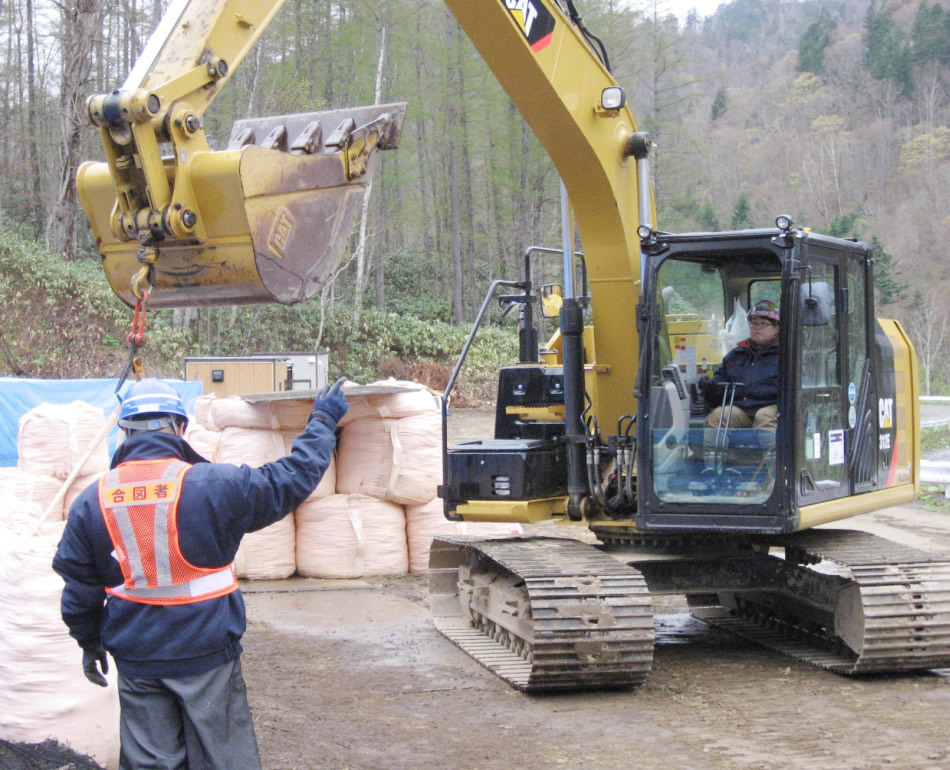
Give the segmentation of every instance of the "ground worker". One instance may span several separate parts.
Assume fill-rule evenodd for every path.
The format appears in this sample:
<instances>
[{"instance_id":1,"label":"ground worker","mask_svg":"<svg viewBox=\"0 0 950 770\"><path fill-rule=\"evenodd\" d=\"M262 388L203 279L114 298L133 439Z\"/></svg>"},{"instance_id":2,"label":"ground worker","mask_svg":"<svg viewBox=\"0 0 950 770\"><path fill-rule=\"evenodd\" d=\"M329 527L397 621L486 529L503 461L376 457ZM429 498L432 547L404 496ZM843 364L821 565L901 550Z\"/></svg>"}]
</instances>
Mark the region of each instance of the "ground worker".
<instances>
[{"instance_id":1,"label":"ground worker","mask_svg":"<svg viewBox=\"0 0 950 770\"><path fill-rule=\"evenodd\" d=\"M313 492L330 463L337 423L348 407L339 382L317 394L307 427L294 441L290 455L257 468L207 462L183 438L188 416L176 391L162 380L147 378L132 385L122 403L119 424L126 437L113 457L110 471L75 500L52 566L63 578L62 617L82 649L83 672L91 682L106 687L107 651L117 663L120 706L120 769L256 770L261 765L240 665L241 639L246 627L245 609L232 566L242 535L271 525L295 509Z\"/></svg>"}]
</instances>

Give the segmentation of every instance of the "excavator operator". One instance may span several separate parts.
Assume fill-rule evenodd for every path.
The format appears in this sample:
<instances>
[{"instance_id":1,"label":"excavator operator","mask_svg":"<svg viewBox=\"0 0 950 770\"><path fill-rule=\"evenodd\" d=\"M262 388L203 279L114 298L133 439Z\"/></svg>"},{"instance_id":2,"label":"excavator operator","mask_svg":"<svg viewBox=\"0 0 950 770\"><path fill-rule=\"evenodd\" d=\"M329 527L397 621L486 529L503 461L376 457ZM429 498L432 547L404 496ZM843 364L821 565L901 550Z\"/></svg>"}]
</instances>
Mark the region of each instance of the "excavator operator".
<instances>
[{"instance_id":1,"label":"excavator operator","mask_svg":"<svg viewBox=\"0 0 950 770\"><path fill-rule=\"evenodd\" d=\"M120 710L120 768L235 768L259 770L260 760L240 663L241 639L246 627L245 607L232 566L243 534L267 527L293 511L314 490L331 462L337 424L349 408L340 381L318 393L308 422L287 456L257 468L207 462L183 438L188 416L175 388L160 380L148 377L132 385L122 403L119 424L126 437L112 458L111 470L81 493L73 504L52 566L65 582L61 606L62 618L82 649L82 669L91 683L107 687L108 651L117 663Z\"/></svg>"},{"instance_id":2,"label":"excavator operator","mask_svg":"<svg viewBox=\"0 0 950 770\"><path fill-rule=\"evenodd\" d=\"M706 428L729 427L743 429L775 429L777 424L778 366L779 357L778 342L780 311L772 300L763 300L756 303L747 315L751 337L742 341L726 355L712 378L701 378L698 384L706 405L714 407L706 417Z\"/></svg>"}]
</instances>

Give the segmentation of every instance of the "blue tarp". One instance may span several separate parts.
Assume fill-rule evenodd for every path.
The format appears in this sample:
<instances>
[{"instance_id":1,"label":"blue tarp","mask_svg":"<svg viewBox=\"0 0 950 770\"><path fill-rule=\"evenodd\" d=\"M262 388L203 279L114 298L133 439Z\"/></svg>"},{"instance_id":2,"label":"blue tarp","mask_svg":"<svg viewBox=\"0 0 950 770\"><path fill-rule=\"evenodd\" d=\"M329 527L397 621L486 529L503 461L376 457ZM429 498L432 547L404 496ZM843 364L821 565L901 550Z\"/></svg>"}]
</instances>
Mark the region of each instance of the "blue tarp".
<instances>
[{"instance_id":1,"label":"blue tarp","mask_svg":"<svg viewBox=\"0 0 950 770\"><path fill-rule=\"evenodd\" d=\"M118 402L115 393L118 379L77 379L55 380L0 377L0 466L17 466L17 439L20 417L42 403L66 404L79 400L101 409L105 417L110 417ZM201 381L165 380L181 394L187 410L191 412L191 402L204 391ZM119 429L114 427L109 437L110 457L115 448ZM135 380L123 385L123 393Z\"/></svg>"}]
</instances>

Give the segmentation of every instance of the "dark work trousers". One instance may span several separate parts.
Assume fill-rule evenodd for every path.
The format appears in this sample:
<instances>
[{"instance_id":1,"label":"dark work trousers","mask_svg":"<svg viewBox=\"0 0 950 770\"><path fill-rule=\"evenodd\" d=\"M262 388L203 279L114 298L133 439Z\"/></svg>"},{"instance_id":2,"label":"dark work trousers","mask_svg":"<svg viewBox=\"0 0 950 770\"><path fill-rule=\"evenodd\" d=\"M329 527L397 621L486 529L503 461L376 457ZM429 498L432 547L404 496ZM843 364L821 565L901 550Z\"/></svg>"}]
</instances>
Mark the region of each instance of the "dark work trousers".
<instances>
[{"instance_id":1,"label":"dark work trousers","mask_svg":"<svg viewBox=\"0 0 950 770\"><path fill-rule=\"evenodd\" d=\"M208 672L181 678L155 679L132 679L119 674L121 770L261 770L258 750L239 658Z\"/></svg>"}]
</instances>

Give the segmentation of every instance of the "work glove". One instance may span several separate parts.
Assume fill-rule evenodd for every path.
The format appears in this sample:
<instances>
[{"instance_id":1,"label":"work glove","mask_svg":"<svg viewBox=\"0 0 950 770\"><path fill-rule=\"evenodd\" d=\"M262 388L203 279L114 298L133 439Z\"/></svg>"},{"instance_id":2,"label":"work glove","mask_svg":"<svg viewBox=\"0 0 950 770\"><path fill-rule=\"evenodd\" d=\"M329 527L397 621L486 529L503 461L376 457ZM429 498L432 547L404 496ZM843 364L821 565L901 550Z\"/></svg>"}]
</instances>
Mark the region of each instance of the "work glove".
<instances>
[{"instance_id":1,"label":"work glove","mask_svg":"<svg viewBox=\"0 0 950 770\"><path fill-rule=\"evenodd\" d=\"M314 415L321 413L331 418L335 425L348 411L348 402L341 389L346 377L341 377L331 386L324 386L316 395L313 408Z\"/></svg>"},{"instance_id":2,"label":"work glove","mask_svg":"<svg viewBox=\"0 0 950 770\"><path fill-rule=\"evenodd\" d=\"M700 377L697 381L697 386L705 404L709 409L719 405L722 399L722 387L712 379L707 377Z\"/></svg>"},{"instance_id":3,"label":"work glove","mask_svg":"<svg viewBox=\"0 0 950 770\"><path fill-rule=\"evenodd\" d=\"M108 673L109 668L107 655L105 650L100 644L94 649L90 650L86 649L83 650L83 660L82 664L84 674L91 683L104 687L108 687L108 682L104 675ZM97 665L97 661L101 666L101 674Z\"/></svg>"}]
</instances>

